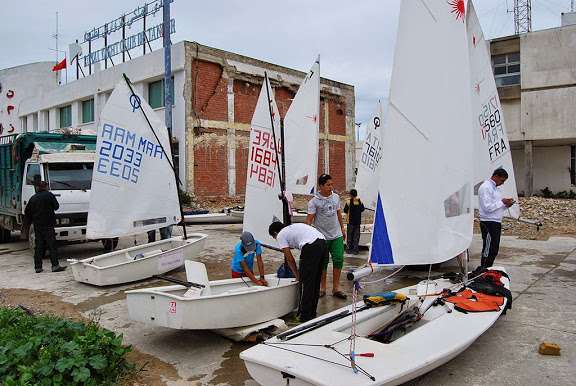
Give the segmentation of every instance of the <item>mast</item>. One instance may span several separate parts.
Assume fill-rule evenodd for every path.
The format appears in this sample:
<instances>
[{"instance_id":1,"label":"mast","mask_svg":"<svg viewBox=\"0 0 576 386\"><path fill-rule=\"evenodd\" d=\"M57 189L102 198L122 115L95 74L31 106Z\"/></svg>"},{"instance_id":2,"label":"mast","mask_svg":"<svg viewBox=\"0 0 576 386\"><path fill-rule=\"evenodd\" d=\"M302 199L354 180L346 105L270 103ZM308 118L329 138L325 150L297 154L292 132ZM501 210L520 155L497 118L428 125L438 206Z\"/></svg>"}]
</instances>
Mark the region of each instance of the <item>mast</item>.
<instances>
[{"instance_id":1,"label":"mast","mask_svg":"<svg viewBox=\"0 0 576 386\"><path fill-rule=\"evenodd\" d=\"M280 185L280 193L278 197L282 201L283 209L283 223L286 225L291 225L288 203L284 193L286 188L285 167L284 136L284 125L282 117L280 120L280 128L281 132L280 145L280 153L279 155L277 143L278 144L275 132L274 121L274 115L272 108L271 101L272 101L269 90L269 80L266 70L265 73L265 80L264 87L266 87L268 105L271 122L272 133L275 146L274 146L276 161L277 171L279 175Z\"/></svg>"},{"instance_id":2,"label":"mast","mask_svg":"<svg viewBox=\"0 0 576 386\"><path fill-rule=\"evenodd\" d=\"M172 88L171 53L170 26L170 1L165 0L163 3L163 38L164 60L164 95L165 117L165 123L168 133L168 137L171 154L172 156L172 109L173 101ZM187 233L182 205L179 193L178 198L181 217L181 224L183 231L184 239L187 239ZM175 163L173 155L171 162L178 193L180 185L176 172L177 165Z\"/></svg>"}]
</instances>

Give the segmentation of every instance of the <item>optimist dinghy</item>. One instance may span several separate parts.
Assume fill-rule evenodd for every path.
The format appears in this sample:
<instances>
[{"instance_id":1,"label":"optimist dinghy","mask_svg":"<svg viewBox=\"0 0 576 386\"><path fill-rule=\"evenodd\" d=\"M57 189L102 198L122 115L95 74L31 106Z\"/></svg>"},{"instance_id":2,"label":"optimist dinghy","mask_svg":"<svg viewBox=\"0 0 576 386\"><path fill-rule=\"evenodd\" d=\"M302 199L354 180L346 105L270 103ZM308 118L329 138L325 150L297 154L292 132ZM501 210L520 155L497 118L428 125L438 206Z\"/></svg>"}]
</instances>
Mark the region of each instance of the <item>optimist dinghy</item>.
<instances>
[{"instance_id":1,"label":"optimist dinghy","mask_svg":"<svg viewBox=\"0 0 576 386\"><path fill-rule=\"evenodd\" d=\"M443 262L466 252L473 238L473 188L476 181L474 138L477 120L470 61L477 46L486 49L480 36L470 33L478 22L471 2L436 0L419 1L403 0L400 6L399 26L391 84L386 129L382 135L382 157L379 167L378 190L369 265L348 274L349 279L354 280L353 304L318 318L240 353L250 374L259 383L266 386L281 385L397 385L415 378L449 361L468 347L493 325L509 304L510 281L503 268L493 267L482 276L454 283L447 279L426 280L416 285L389 293L364 296L364 302L356 302L361 287L375 284L383 279L366 282L363 278L393 265L429 265ZM426 57L426 66L417 65L416 57ZM490 66L486 60L481 65Z\"/></svg>"},{"instance_id":2,"label":"optimist dinghy","mask_svg":"<svg viewBox=\"0 0 576 386\"><path fill-rule=\"evenodd\" d=\"M209 281L204 264L191 261L185 261L188 282L183 284L128 291L126 291L128 309L130 319L137 321L167 328L203 330L225 329L253 325L275 319L291 312L297 307L298 291L298 283L293 279L280 279L275 275L265 275L269 287L255 285L247 278L240 278Z\"/></svg>"},{"instance_id":3,"label":"optimist dinghy","mask_svg":"<svg viewBox=\"0 0 576 386\"><path fill-rule=\"evenodd\" d=\"M92 239L110 238L135 235L180 223L182 216L177 190L177 183L173 170L169 136L165 125L143 98L134 92L126 75L117 85L102 112L98 129L95 166L93 172L87 227L87 238ZM133 247L82 260L69 260L75 280L99 286L127 283L167 272L183 265L185 260L194 258L202 251L206 235L200 233L187 236L184 227L184 237L175 237L157 242Z\"/></svg>"}]
</instances>

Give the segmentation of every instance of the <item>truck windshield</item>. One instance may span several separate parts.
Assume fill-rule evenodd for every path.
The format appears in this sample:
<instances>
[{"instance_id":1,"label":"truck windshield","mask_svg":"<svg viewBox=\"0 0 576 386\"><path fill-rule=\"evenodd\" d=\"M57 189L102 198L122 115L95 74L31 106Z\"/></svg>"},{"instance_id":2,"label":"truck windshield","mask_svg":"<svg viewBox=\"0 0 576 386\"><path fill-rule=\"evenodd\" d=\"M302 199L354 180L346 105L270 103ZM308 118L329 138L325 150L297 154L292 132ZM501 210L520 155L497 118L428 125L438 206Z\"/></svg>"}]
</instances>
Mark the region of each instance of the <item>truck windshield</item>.
<instances>
[{"instance_id":1,"label":"truck windshield","mask_svg":"<svg viewBox=\"0 0 576 386\"><path fill-rule=\"evenodd\" d=\"M47 164L48 174L48 178L51 190L87 190L91 188L91 181L92 177L93 163L86 162L84 163L53 163Z\"/></svg>"}]
</instances>

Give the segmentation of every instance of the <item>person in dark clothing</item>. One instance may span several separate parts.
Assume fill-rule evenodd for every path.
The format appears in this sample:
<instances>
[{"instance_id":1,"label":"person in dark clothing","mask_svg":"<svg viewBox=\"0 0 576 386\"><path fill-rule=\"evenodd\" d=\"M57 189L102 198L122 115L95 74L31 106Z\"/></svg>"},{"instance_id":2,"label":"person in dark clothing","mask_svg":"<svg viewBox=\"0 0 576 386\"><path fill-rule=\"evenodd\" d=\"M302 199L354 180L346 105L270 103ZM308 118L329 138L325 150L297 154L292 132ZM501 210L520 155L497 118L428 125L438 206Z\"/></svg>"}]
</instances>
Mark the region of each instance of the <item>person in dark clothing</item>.
<instances>
[{"instance_id":1,"label":"person in dark clothing","mask_svg":"<svg viewBox=\"0 0 576 386\"><path fill-rule=\"evenodd\" d=\"M34 263L36 273L42 272L43 259L47 248L50 250L50 257L52 265L52 272L61 272L67 268L59 265L58 254L55 233L55 211L59 208L59 204L56 198L48 189L48 184L44 181L37 182L37 193L31 197L25 209L25 216L28 223L32 223L34 227L35 243Z\"/></svg>"},{"instance_id":2,"label":"person in dark clothing","mask_svg":"<svg viewBox=\"0 0 576 386\"><path fill-rule=\"evenodd\" d=\"M324 235L310 225L299 223L286 226L283 223L276 221L269 226L269 232L270 236L277 240L279 246L282 250L289 267L294 274L296 280L300 281L300 293L298 315L300 321L303 322L310 320L316 317L317 307L320 294L320 285L322 272L323 262L328 256L328 249ZM299 262L300 266L299 270L290 249L297 249L301 250Z\"/></svg>"},{"instance_id":3,"label":"person in dark clothing","mask_svg":"<svg viewBox=\"0 0 576 386\"><path fill-rule=\"evenodd\" d=\"M362 202L358 197L357 189L351 189L350 193L351 199L345 204L344 211L347 215L348 224L347 229L347 253L358 254L359 252L359 246L361 222L362 211L366 210Z\"/></svg>"}]
</instances>

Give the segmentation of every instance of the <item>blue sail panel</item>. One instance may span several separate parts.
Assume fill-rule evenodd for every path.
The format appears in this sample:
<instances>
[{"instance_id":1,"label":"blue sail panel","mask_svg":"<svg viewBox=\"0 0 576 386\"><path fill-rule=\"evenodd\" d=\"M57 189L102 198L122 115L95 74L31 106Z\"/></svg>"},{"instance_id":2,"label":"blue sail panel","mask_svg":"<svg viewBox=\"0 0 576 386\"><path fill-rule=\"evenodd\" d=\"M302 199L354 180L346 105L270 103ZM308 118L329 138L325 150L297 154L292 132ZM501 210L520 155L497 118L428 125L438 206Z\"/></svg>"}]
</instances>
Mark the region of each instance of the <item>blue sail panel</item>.
<instances>
[{"instance_id":1,"label":"blue sail panel","mask_svg":"<svg viewBox=\"0 0 576 386\"><path fill-rule=\"evenodd\" d=\"M393 254L389 237L384 213L381 200L380 193L378 193L377 204L374 223L372 239L370 262L374 264L395 264Z\"/></svg>"}]
</instances>

